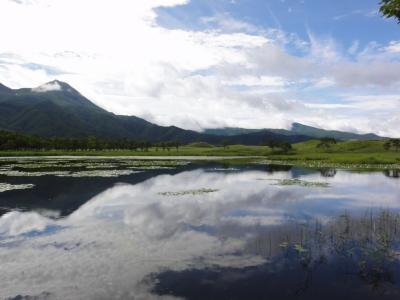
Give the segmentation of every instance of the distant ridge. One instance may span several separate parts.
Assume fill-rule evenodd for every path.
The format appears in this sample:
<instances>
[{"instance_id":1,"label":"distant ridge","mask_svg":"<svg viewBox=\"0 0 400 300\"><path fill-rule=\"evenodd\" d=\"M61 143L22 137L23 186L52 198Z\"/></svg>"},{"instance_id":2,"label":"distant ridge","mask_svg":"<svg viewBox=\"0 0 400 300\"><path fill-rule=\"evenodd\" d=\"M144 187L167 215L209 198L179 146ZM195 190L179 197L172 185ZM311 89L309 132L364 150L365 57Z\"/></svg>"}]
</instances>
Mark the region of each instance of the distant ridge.
<instances>
[{"instance_id":1,"label":"distant ridge","mask_svg":"<svg viewBox=\"0 0 400 300\"><path fill-rule=\"evenodd\" d=\"M160 126L134 116L122 116L111 113L99 107L92 102L67 83L58 80L54 80L34 88L10 89L0 83L0 129L49 137L78 137L93 136L112 139L119 138L125 138L152 141L178 141L182 143L205 142L216 145L226 140L232 144L258 145L270 140L294 143L312 139L308 136L300 134L283 134L271 131L242 132L228 137L202 133L182 129L175 126Z\"/></svg>"},{"instance_id":2,"label":"distant ridge","mask_svg":"<svg viewBox=\"0 0 400 300\"><path fill-rule=\"evenodd\" d=\"M230 127L221 128L209 129L204 130L203 133L210 134L227 137L232 136L239 134L260 134L268 132L288 136L307 136L311 138L316 138L331 137L340 140L381 140L385 138L372 133L364 134L360 134L349 132L338 131L332 130L326 130L298 123L293 123L291 130L279 129L250 129Z\"/></svg>"},{"instance_id":3,"label":"distant ridge","mask_svg":"<svg viewBox=\"0 0 400 300\"><path fill-rule=\"evenodd\" d=\"M293 123L291 131L296 134L300 134L309 136L317 138L327 137L331 137L342 140L380 140L385 138L372 133L364 134L359 134L350 132L346 132L333 130L326 130L313 127L305 125L298 123Z\"/></svg>"}]
</instances>

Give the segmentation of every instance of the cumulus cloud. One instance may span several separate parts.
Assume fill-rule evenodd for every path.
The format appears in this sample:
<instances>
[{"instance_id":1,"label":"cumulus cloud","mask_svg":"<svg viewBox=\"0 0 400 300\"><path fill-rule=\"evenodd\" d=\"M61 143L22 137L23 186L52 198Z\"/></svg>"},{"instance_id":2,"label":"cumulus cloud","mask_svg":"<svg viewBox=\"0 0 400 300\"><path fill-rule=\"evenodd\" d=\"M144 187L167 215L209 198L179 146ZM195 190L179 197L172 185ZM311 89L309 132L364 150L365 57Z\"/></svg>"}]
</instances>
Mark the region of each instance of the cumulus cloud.
<instances>
[{"instance_id":1,"label":"cumulus cloud","mask_svg":"<svg viewBox=\"0 0 400 300\"><path fill-rule=\"evenodd\" d=\"M38 232L45 230L52 222L46 218L38 214L33 212L27 213L22 213L14 211L9 213L5 215L0 218L0 235L7 236L14 236L23 234L28 233L33 231Z\"/></svg>"},{"instance_id":2,"label":"cumulus cloud","mask_svg":"<svg viewBox=\"0 0 400 300\"><path fill-rule=\"evenodd\" d=\"M400 72L398 71L400 68L400 63L393 63L376 61L371 63L359 63L345 62L337 65L332 68L332 74L338 84L345 86L364 86L373 85L382 87L400 84Z\"/></svg>"}]
</instances>

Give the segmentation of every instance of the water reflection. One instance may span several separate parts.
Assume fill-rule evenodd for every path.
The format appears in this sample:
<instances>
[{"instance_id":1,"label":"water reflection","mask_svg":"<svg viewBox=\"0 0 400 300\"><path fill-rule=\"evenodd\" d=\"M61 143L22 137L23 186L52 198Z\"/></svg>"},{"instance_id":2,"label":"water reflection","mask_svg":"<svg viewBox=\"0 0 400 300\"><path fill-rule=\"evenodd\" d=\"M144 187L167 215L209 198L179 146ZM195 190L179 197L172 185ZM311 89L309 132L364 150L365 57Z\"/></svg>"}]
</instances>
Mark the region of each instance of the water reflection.
<instances>
[{"instance_id":1,"label":"water reflection","mask_svg":"<svg viewBox=\"0 0 400 300\"><path fill-rule=\"evenodd\" d=\"M96 184L100 187L96 194L72 209L60 219L51 215L52 204L47 207L42 204L40 212L10 212L0 218L0 281L2 285L0 298L15 297L19 295L45 296L49 299L154 299L176 296L193 299L257 299L269 297L273 299L315 299L322 297L329 299L362 297L366 299L397 299L399 295L398 233L400 204L398 197L400 187L398 181L390 180L381 173L356 173L337 171L334 176L325 176L318 171L289 168L242 167L238 170L222 172L214 166L200 166L195 168L156 173L135 174L131 179L63 179L65 183L81 184L82 189L94 193ZM291 178L329 183L329 187L279 186L276 181ZM195 191L208 188L214 192L196 194L178 193L173 196L166 196L165 192ZM75 195L65 189L58 192L66 199ZM24 190L20 195L30 199L30 192Z\"/></svg>"},{"instance_id":2,"label":"water reflection","mask_svg":"<svg viewBox=\"0 0 400 300\"><path fill-rule=\"evenodd\" d=\"M330 168L326 168L324 169L320 169L321 176L326 177L333 177L337 174L337 170L335 169Z\"/></svg>"},{"instance_id":3,"label":"water reflection","mask_svg":"<svg viewBox=\"0 0 400 300\"><path fill-rule=\"evenodd\" d=\"M387 177L396 178L400 178L400 170L385 170L384 173Z\"/></svg>"},{"instance_id":4,"label":"water reflection","mask_svg":"<svg viewBox=\"0 0 400 300\"><path fill-rule=\"evenodd\" d=\"M19 190L9 191L6 193L0 193L0 216L6 212L11 210L28 211L34 210L40 213L53 212L53 217L64 217L76 210L83 204L95 196L119 183L137 184L144 181L161 174L177 174L183 170L153 170L139 173L130 176L126 176L114 178L98 178L94 177L80 178L66 178L53 176L33 177L3 177L0 181L6 181L15 184L31 183L36 187L28 193ZM191 169L189 167L181 169Z\"/></svg>"}]
</instances>

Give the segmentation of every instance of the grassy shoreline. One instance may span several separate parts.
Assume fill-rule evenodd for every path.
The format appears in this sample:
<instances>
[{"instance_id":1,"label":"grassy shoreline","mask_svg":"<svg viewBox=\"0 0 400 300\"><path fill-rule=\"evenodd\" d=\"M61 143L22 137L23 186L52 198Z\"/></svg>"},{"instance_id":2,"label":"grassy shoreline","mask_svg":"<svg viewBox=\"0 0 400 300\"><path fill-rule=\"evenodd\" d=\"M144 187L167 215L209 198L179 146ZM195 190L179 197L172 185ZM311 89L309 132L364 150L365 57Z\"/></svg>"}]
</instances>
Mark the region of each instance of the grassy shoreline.
<instances>
[{"instance_id":1,"label":"grassy shoreline","mask_svg":"<svg viewBox=\"0 0 400 300\"><path fill-rule=\"evenodd\" d=\"M104 157L167 157L210 157L214 160L221 156L220 161L227 164L254 163L268 163L286 165L293 165L314 168L330 168L375 169L400 169L400 152L396 151L384 151L382 141L359 141L341 142L328 149L321 150L316 147L318 141L310 141L293 145L293 149L290 153L284 154L275 152L265 146L251 146L235 145L227 147L202 147L184 146L177 149L164 150L151 148L147 151L113 150L93 151L95 150L75 151L56 150L38 151L0 151L0 158L25 157L57 156Z\"/></svg>"}]
</instances>

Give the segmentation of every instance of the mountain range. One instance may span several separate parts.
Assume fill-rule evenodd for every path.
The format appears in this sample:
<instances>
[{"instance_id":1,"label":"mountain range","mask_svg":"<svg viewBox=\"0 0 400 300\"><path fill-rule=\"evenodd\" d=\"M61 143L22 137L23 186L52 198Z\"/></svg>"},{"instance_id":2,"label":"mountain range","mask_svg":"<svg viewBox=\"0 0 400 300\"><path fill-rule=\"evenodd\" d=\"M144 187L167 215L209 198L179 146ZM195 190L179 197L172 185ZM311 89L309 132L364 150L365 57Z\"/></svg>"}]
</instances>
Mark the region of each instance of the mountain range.
<instances>
[{"instance_id":1,"label":"mountain range","mask_svg":"<svg viewBox=\"0 0 400 300\"><path fill-rule=\"evenodd\" d=\"M141 139L153 142L175 140L185 143L200 141L216 144L226 140L233 144L258 145L263 142L271 140L294 143L322 137L333 137L344 140L353 139L382 139L374 134L361 135L353 133L336 131L329 131L296 123L294 123L291 130L277 129L248 129L236 128L208 129L203 132L182 129L175 126L159 126L138 117L117 115L107 111L94 104L75 89L65 82L55 80L35 88L10 89L0 83L0 129L32 134L49 137L61 136L66 137L74 137L95 136L103 138L118 138Z\"/></svg>"},{"instance_id":2,"label":"mountain range","mask_svg":"<svg viewBox=\"0 0 400 300\"><path fill-rule=\"evenodd\" d=\"M298 123L293 123L290 130L280 129L250 129L231 127L220 128L210 129L206 129L202 132L206 134L211 134L221 136L232 136L246 134L251 134L263 132L272 132L272 133L290 136L297 135L303 135L315 138L331 137L340 140L380 140L385 138L381 137L373 133L365 134L360 134L349 132L340 131L332 130L326 130L310 126L305 125Z\"/></svg>"}]
</instances>

